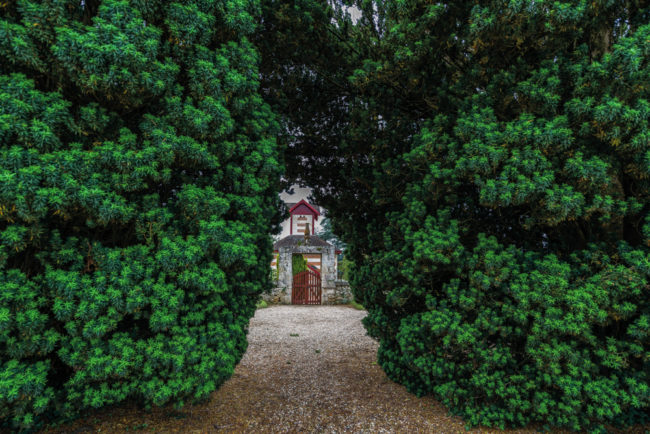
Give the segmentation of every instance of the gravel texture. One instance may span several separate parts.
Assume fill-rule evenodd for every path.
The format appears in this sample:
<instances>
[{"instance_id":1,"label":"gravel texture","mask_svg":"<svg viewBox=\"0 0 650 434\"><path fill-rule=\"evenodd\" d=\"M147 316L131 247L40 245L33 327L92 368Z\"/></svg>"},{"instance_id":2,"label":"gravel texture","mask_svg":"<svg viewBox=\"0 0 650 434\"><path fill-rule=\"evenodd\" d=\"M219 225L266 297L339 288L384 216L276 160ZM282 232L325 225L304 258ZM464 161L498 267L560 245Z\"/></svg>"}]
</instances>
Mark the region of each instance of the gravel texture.
<instances>
[{"instance_id":1,"label":"gravel texture","mask_svg":"<svg viewBox=\"0 0 650 434\"><path fill-rule=\"evenodd\" d=\"M167 408L158 408L148 413L131 406L103 410L55 431L69 433L92 432L177 432L181 433L242 432L258 433L337 432L386 433L398 432L417 433L466 433L465 424L460 418L449 416L445 408L430 397L418 398L407 392L404 387L390 381L376 363L377 343L366 335L361 320L367 313L345 306L273 306L258 310L250 325L248 350L230 379L204 404L186 407L180 412ZM470 432L503 432L481 428ZM532 428L524 430L511 430L507 432L537 432Z\"/></svg>"}]
</instances>

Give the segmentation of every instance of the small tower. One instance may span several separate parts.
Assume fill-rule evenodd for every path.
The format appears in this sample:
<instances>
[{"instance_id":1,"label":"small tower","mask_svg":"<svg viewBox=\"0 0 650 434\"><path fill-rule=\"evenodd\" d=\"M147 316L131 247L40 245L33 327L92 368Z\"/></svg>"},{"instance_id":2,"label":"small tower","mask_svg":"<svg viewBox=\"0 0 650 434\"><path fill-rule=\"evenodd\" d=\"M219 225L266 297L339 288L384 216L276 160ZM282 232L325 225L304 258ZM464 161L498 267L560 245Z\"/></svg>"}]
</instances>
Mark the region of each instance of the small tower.
<instances>
[{"instance_id":1,"label":"small tower","mask_svg":"<svg viewBox=\"0 0 650 434\"><path fill-rule=\"evenodd\" d=\"M308 222L311 230L310 235L315 235L315 225L318 219L321 214L318 210L303 199L299 202L295 204L290 208L289 235L302 235Z\"/></svg>"}]
</instances>

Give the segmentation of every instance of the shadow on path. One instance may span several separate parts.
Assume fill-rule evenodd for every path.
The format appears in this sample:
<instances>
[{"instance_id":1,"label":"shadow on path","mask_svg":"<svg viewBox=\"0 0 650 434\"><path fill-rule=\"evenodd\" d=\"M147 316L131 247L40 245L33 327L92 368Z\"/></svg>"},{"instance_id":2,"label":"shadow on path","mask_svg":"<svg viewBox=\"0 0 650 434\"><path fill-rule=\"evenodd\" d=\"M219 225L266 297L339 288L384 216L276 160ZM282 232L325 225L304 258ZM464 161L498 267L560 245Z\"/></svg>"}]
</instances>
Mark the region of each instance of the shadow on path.
<instances>
[{"instance_id":1,"label":"shadow on path","mask_svg":"<svg viewBox=\"0 0 650 434\"><path fill-rule=\"evenodd\" d=\"M351 432L466 433L464 422L459 418L449 416L445 408L430 397L419 398L407 392L404 387L389 380L376 362L377 343L367 336L361 322L366 313L346 306L274 306L257 311L250 323L249 346L234 374L205 404L185 407L180 413L167 408L158 408L149 413L130 407L116 408L98 412L57 431L69 433L94 432L156 432L160 433L265 432ZM503 432L498 430L478 429L471 432ZM537 432L531 429L508 432Z\"/></svg>"}]
</instances>

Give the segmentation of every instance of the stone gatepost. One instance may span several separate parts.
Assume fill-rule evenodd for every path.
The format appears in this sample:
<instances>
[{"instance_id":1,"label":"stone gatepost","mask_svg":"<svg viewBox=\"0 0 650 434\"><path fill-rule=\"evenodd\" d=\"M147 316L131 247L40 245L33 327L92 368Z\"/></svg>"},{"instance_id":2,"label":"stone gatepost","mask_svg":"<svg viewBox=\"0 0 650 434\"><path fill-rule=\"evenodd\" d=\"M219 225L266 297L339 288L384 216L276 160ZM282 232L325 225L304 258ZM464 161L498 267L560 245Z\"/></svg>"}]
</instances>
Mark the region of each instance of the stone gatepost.
<instances>
[{"instance_id":1,"label":"stone gatepost","mask_svg":"<svg viewBox=\"0 0 650 434\"><path fill-rule=\"evenodd\" d=\"M278 265L279 267L278 280L278 289L280 292L280 299L283 304L291 304L292 275L292 256L293 248L289 247L283 247L279 249Z\"/></svg>"}]
</instances>

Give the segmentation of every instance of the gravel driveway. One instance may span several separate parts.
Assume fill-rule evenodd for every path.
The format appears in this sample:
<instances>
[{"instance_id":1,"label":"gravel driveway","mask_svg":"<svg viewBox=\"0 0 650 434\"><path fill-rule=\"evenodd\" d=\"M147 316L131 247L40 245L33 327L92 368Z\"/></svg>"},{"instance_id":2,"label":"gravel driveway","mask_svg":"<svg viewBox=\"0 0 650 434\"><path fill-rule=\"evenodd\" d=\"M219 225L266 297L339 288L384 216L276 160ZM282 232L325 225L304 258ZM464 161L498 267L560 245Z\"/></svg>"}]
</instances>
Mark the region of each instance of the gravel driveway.
<instances>
[{"instance_id":1,"label":"gravel driveway","mask_svg":"<svg viewBox=\"0 0 650 434\"><path fill-rule=\"evenodd\" d=\"M250 323L249 346L234 375L215 395L214 408L218 415L214 427L229 432L452 432L466 433L461 419L448 417L444 408L430 398L419 399L388 379L376 362L377 343L366 335L361 320L367 313L344 306L274 306L258 311Z\"/></svg>"},{"instance_id":2,"label":"gravel driveway","mask_svg":"<svg viewBox=\"0 0 650 434\"><path fill-rule=\"evenodd\" d=\"M159 407L148 413L131 406L102 410L55 431L69 433L94 432L110 433L130 431L169 433L259 432L349 432L466 433L463 420L448 415L446 409L430 397L418 398L408 393L404 387L390 381L376 363L377 343L366 335L361 320L367 313L345 306L274 306L257 311L250 323L249 347L234 374L205 404L185 407L181 412ZM503 432L498 430L479 429L471 432ZM508 432L536 432L532 429Z\"/></svg>"}]
</instances>

